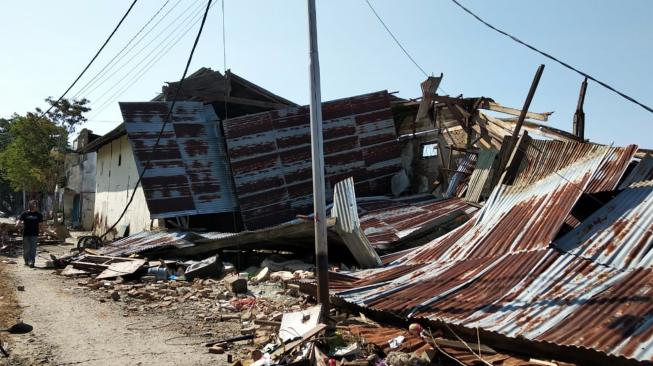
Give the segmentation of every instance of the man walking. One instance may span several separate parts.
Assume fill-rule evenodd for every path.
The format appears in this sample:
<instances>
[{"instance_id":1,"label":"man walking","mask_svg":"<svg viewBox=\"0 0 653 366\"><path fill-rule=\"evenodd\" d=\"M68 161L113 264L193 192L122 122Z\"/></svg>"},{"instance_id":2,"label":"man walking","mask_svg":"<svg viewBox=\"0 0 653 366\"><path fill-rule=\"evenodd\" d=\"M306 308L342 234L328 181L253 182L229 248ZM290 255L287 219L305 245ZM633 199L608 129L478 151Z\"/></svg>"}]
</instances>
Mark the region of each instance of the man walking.
<instances>
[{"instance_id":1,"label":"man walking","mask_svg":"<svg viewBox=\"0 0 653 366\"><path fill-rule=\"evenodd\" d=\"M37 201L30 201L29 206L29 210L22 213L18 219L20 225L21 222L23 226L22 237L23 235L23 257L26 265L34 268L37 249L37 241L39 233L39 224L43 221L43 217L37 208Z\"/></svg>"}]
</instances>

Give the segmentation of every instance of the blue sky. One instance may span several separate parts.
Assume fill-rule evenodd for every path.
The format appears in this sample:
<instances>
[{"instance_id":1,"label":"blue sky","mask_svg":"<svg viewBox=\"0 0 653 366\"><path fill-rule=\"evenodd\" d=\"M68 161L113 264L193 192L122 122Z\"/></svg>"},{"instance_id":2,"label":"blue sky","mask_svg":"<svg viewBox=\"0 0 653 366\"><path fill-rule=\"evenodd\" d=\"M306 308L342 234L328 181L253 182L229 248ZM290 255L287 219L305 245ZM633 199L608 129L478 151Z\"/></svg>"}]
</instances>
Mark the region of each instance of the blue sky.
<instances>
[{"instance_id":1,"label":"blue sky","mask_svg":"<svg viewBox=\"0 0 653 366\"><path fill-rule=\"evenodd\" d=\"M546 68L531 107L533 111L555 111L548 124L569 131L582 77L484 27L448 0L418 1L371 0L378 12L421 66L430 73L444 73L442 87L447 93L491 97L504 105L521 108L537 65L544 63ZM645 0L617 1L598 0L506 1L459 0L466 6L494 25L556 56L649 105L653 105L653 89L650 66L653 55L653 2ZM44 97L60 95L87 63L130 4L132 0L4 2L0 18L2 54L0 61L0 116L22 113L44 104ZM319 42L323 101L384 89L397 92L404 97L420 97L419 83L425 78L393 42L362 0L317 0ZM308 50L306 0L225 0L226 18L227 67L236 73L286 98L302 104L308 103ZM106 133L121 121L117 101L144 101L154 97L165 81L176 81L181 75L199 22L166 54L150 66L141 60L151 51L152 58L161 48L156 47L174 28L162 30L186 9L199 13L205 4L204 0L171 0L150 26L170 9L170 14L129 54L113 70L121 71L88 89L93 92L84 95L92 101L87 127L98 133ZM653 114L590 82L585 105L587 137L596 142L617 144L638 143L641 147L652 148ZM73 95L114 56L163 4L163 0L140 0L112 41L71 94ZM204 66L219 70L223 69L222 18L219 1L212 9L190 71ZM144 71L140 79L133 78L139 71L127 72L140 62ZM170 44L185 29L182 22L181 27L169 40Z\"/></svg>"}]
</instances>

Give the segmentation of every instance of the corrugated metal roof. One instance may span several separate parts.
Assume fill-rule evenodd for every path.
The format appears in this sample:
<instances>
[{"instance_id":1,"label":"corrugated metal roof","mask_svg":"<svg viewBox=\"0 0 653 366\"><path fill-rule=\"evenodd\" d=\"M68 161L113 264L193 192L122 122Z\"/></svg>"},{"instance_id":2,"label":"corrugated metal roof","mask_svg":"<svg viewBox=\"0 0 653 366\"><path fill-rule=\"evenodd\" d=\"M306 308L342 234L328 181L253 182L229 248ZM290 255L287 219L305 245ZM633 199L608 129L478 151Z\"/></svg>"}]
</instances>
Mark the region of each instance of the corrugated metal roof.
<instances>
[{"instance_id":1,"label":"corrugated metal roof","mask_svg":"<svg viewBox=\"0 0 653 366\"><path fill-rule=\"evenodd\" d=\"M350 289L337 293L344 301L410 318L435 320L470 328L478 327L504 336L565 346L588 348L612 355L647 361L653 361L653 273L651 268L638 268L627 271L609 267L593 260L611 256L606 247L608 240L597 240L599 254L584 259L583 253L562 253L548 246L582 191L591 184L598 171L612 186L615 177L623 175L623 170L614 168L605 169L606 157L621 151L606 147L598 147L577 155L567 155L569 161L556 162L560 170L553 173L553 168L539 170L535 167L522 174L535 174L541 178L527 185L497 187L482 210L462 227L395 261L389 267L353 273L359 280L350 280ZM628 190L617 197L632 220L650 210L651 182ZM650 236L641 233L635 239L634 228L625 231L627 241L650 247ZM597 227L581 238L591 245L604 229ZM595 216L618 211L621 206L617 204L615 208L605 207ZM651 214L648 219L636 221L650 230ZM614 236L615 246L625 245L622 237ZM605 216L619 225L615 213ZM609 184L597 183L595 188L604 189ZM531 177L521 177L522 182L529 181ZM626 167L621 162L612 166ZM575 230L583 232L582 226Z\"/></svg>"},{"instance_id":2,"label":"corrugated metal roof","mask_svg":"<svg viewBox=\"0 0 653 366\"><path fill-rule=\"evenodd\" d=\"M363 268L372 268L380 266L382 263L380 258L361 229L359 218L353 179L351 177L337 183L334 188L333 207L331 211L331 217L336 219L335 229L349 249L356 260Z\"/></svg>"},{"instance_id":3,"label":"corrugated metal roof","mask_svg":"<svg viewBox=\"0 0 653 366\"><path fill-rule=\"evenodd\" d=\"M159 145L141 182L152 219L233 211L236 204L230 171L227 166L227 159L218 119L212 107L199 102L176 102L171 123L166 124ZM152 147L155 143L168 112L170 104L165 102L136 102L134 103L120 103L126 130L133 150L139 174L143 171L143 166L149 158Z\"/></svg>"},{"instance_id":4,"label":"corrugated metal roof","mask_svg":"<svg viewBox=\"0 0 653 366\"><path fill-rule=\"evenodd\" d=\"M621 269L653 266L653 181L634 183L601 208L595 212L574 229L558 240L554 244L557 248L611 267Z\"/></svg>"},{"instance_id":5,"label":"corrugated metal roof","mask_svg":"<svg viewBox=\"0 0 653 366\"><path fill-rule=\"evenodd\" d=\"M245 116L224 121L224 127L231 166L244 223L248 229L257 229L293 219L298 214L304 214L312 210L312 180L309 117L309 108L305 106ZM351 176L355 180L357 193L362 196L385 194L390 191L390 179L401 167L400 154L401 146L396 139L395 127L388 93L384 91L375 93L323 103L323 124L325 163L326 197L331 197L335 183Z\"/></svg>"},{"instance_id":6,"label":"corrugated metal roof","mask_svg":"<svg viewBox=\"0 0 653 366\"><path fill-rule=\"evenodd\" d=\"M437 227L446 225L457 219L461 219L460 223L465 221L479 209L458 198L454 198L440 199L430 198L420 202L404 202L400 200L396 200L393 206L368 212L360 216L360 226L372 245L380 249L387 249L398 243L423 234Z\"/></svg>"},{"instance_id":7,"label":"corrugated metal roof","mask_svg":"<svg viewBox=\"0 0 653 366\"><path fill-rule=\"evenodd\" d=\"M532 185L497 186L475 218L442 237L420 248L403 259L415 263L458 260L469 258L494 257L508 252L546 248L556 235L560 227L587 185L603 159L610 149L603 147L567 166L555 174L550 174Z\"/></svg>"},{"instance_id":8,"label":"corrugated metal roof","mask_svg":"<svg viewBox=\"0 0 653 366\"><path fill-rule=\"evenodd\" d=\"M521 164L519 174L513 184L517 186L531 184L587 156L600 151L606 152L604 160L601 164L599 169L595 171L587 188L587 193L593 193L615 189L627 166L637 150L637 145L630 145L626 147L610 147L590 143L572 142L565 142L553 140L532 140L527 149L526 155Z\"/></svg>"},{"instance_id":9,"label":"corrugated metal roof","mask_svg":"<svg viewBox=\"0 0 653 366\"><path fill-rule=\"evenodd\" d=\"M462 158L458 166L450 179L448 187L446 193L443 195L446 197L451 197L457 195L465 189L467 185L464 181L466 177L469 177L472 173L478 159L478 155L470 153L466 153Z\"/></svg>"},{"instance_id":10,"label":"corrugated metal roof","mask_svg":"<svg viewBox=\"0 0 653 366\"><path fill-rule=\"evenodd\" d=\"M630 173L623 181L619 188L619 189L623 189L627 188L630 184L647 180L653 180L653 155L647 153Z\"/></svg>"},{"instance_id":11,"label":"corrugated metal roof","mask_svg":"<svg viewBox=\"0 0 653 366\"><path fill-rule=\"evenodd\" d=\"M194 246L192 241L197 235L191 233L175 232L154 232L144 231L115 241L107 244L99 249L98 252L100 255L113 256L127 256L135 253L139 253L151 250L159 250L169 248L184 248Z\"/></svg>"},{"instance_id":12,"label":"corrugated metal roof","mask_svg":"<svg viewBox=\"0 0 653 366\"><path fill-rule=\"evenodd\" d=\"M481 149L479 153L478 160L474 169L470 177L465 198L466 201L475 202L480 202L481 196L489 195L491 191L491 184L493 171L492 168L499 151L492 149Z\"/></svg>"}]
</instances>

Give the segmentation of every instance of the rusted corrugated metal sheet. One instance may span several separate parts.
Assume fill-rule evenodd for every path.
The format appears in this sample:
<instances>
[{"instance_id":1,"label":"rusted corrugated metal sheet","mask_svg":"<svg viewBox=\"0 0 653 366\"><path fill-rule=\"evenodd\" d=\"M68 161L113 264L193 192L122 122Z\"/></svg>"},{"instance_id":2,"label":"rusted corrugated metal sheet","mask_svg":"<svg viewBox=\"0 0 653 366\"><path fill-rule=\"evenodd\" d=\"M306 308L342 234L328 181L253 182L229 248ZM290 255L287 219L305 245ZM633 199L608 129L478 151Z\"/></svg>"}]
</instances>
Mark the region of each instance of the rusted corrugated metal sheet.
<instances>
[{"instance_id":1,"label":"rusted corrugated metal sheet","mask_svg":"<svg viewBox=\"0 0 653 366\"><path fill-rule=\"evenodd\" d=\"M141 182L152 219L234 211L236 201L232 186L232 180L227 164L226 153L218 119L212 107L199 102L176 102L171 122L167 123L154 156L150 154L169 110L169 103L163 102L120 103L126 130L133 149L139 174L143 171L144 164L151 158L151 163Z\"/></svg>"},{"instance_id":2,"label":"rusted corrugated metal sheet","mask_svg":"<svg viewBox=\"0 0 653 366\"><path fill-rule=\"evenodd\" d=\"M637 149L637 145L630 145L626 147L610 147L590 143L566 142L551 140L533 140L528 146L525 157L520 167L520 173L512 185L527 185L552 174L584 157L600 151L607 151L599 169L595 171L586 189L588 193L593 193L615 189Z\"/></svg>"},{"instance_id":3,"label":"rusted corrugated metal sheet","mask_svg":"<svg viewBox=\"0 0 653 366\"><path fill-rule=\"evenodd\" d=\"M312 211L312 181L309 118L309 108L305 106L245 116L224 121L224 127L231 166L244 223L248 229L257 229L290 220L298 214L304 214ZM388 93L385 91L323 103L323 124L325 163L326 197L331 197L334 185L345 178L353 177L356 184L356 192L361 196L384 194L390 191L390 177L401 168L400 153L401 147L396 138L394 122Z\"/></svg>"},{"instance_id":4,"label":"rusted corrugated metal sheet","mask_svg":"<svg viewBox=\"0 0 653 366\"><path fill-rule=\"evenodd\" d=\"M586 219L581 224L554 243L557 248L614 268L621 269L653 266L653 180L639 183L632 183L631 186Z\"/></svg>"},{"instance_id":5,"label":"rusted corrugated metal sheet","mask_svg":"<svg viewBox=\"0 0 653 366\"><path fill-rule=\"evenodd\" d=\"M416 263L459 260L467 258L494 257L509 252L546 248L554 238L562 224L608 151L608 148L604 147L572 164L568 165L555 174L551 174L531 185L500 186L496 188L476 217L460 227L411 253L404 260Z\"/></svg>"},{"instance_id":6,"label":"rusted corrugated metal sheet","mask_svg":"<svg viewBox=\"0 0 653 366\"><path fill-rule=\"evenodd\" d=\"M356 260L362 268L370 268L379 267L382 263L378 255L361 229L359 218L353 179L350 177L336 184L334 188L333 207L331 211L331 217L337 219L334 228L347 246Z\"/></svg>"},{"instance_id":7,"label":"rusted corrugated metal sheet","mask_svg":"<svg viewBox=\"0 0 653 366\"><path fill-rule=\"evenodd\" d=\"M439 226L444 226L450 224L456 219L460 219L460 223L465 221L479 209L469 204L457 197L445 199L428 198L424 201L406 202L400 199L395 200L394 206L368 211L360 216L360 226L372 245L379 249L388 249L400 242L425 234Z\"/></svg>"},{"instance_id":8,"label":"rusted corrugated metal sheet","mask_svg":"<svg viewBox=\"0 0 653 366\"><path fill-rule=\"evenodd\" d=\"M151 250L159 250L169 248L184 248L194 246L191 238L195 238L196 234L175 232L153 232L143 231L136 234L115 241L104 246L98 250L99 255L114 256L127 256L136 253L145 252Z\"/></svg>"},{"instance_id":9,"label":"rusted corrugated metal sheet","mask_svg":"<svg viewBox=\"0 0 653 366\"><path fill-rule=\"evenodd\" d=\"M540 178L521 177L522 185L497 187L476 217L445 236L394 261L389 267L354 273L360 280L350 281L350 288L336 294L342 299L360 306L388 312L408 318L436 320L473 329L478 328L507 337L565 346L591 349L611 355L653 362L653 273L651 268L622 269L630 264L624 261L619 268L612 268L601 262L609 258L616 267L619 257L636 259L639 252L650 251L650 237L645 230L651 228L650 200L651 182L634 187L617 197L624 206L606 207L595 215L613 223L600 227L577 227L579 233L588 232L588 237L581 236L582 245L590 247L596 242L595 255L585 256L583 251L568 253L558 251L549 245L582 191L592 183L598 172L613 185L614 177L623 175L623 170L606 166L617 160L605 157L621 150L608 147L592 147L586 154L568 155L569 160L555 163L559 168L549 167L548 174L534 167L521 174L534 174ZM603 241L599 234L612 229L625 216L613 214L621 209L634 225L621 231L628 237L612 236L613 245L629 247L636 253L609 252L607 236ZM635 236L635 222L642 224L644 230ZM608 184L596 183L597 190L605 188ZM647 259L638 261L643 266L648 266Z\"/></svg>"},{"instance_id":10,"label":"rusted corrugated metal sheet","mask_svg":"<svg viewBox=\"0 0 653 366\"><path fill-rule=\"evenodd\" d=\"M636 166L628 175L623 181L619 188L619 189L623 189L627 188L630 184L647 180L653 180L653 155L647 154Z\"/></svg>"},{"instance_id":11,"label":"rusted corrugated metal sheet","mask_svg":"<svg viewBox=\"0 0 653 366\"><path fill-rule=\"evenodd\" d=\"M478 155L470 153L466 153L462 158L458 166L450 179L448 187L446 193L443 195L446 197L458 196L467 187L467 183L465 179L471 175L478 159Z\"/></svg>"},{"instance_id":12,"label":"rusted corrugated metal sheet","mask_svg":"<svg viewBox=\"0 0 653 366\"><path fill-rule=\"evenodd\" d=\"M478 160L474 169L470 177L470 180L467 186L467 191L465 197L465 201L476 202L480 202L481 196L487 196L491 191L490 187L492 180L493 172L492 168L497 157L498 151L493 149L481 149L479 153Z\"/></svg>"}]
</instances>

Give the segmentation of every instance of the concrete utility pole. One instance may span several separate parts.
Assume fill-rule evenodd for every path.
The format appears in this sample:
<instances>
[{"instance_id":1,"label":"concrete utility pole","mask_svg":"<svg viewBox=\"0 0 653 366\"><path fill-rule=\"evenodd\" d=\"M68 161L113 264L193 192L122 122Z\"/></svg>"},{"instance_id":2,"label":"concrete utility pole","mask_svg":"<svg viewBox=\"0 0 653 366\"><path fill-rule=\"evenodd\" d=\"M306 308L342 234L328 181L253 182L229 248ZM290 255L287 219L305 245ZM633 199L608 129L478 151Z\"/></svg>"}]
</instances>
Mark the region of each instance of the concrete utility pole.
<instances>
[{"instance_id":1,"label":"concrete utility pole","mask_svg":"<svg viewBox=\"0 0 653 366\"><path fill-rule=\"evenodd\" d=\"M315 0L308 0L309 36L310 58L310 116L313 184L314 208L315 236L315 245L318 287L317 291L318 301L322 306L322 319L325 320L329 310L328 267L328 255L326 221L324 169L322 122L322 112L320 86L320 76L316 21L316 11Z\"/></svg>"}]
</instances>

